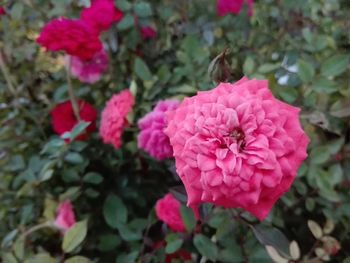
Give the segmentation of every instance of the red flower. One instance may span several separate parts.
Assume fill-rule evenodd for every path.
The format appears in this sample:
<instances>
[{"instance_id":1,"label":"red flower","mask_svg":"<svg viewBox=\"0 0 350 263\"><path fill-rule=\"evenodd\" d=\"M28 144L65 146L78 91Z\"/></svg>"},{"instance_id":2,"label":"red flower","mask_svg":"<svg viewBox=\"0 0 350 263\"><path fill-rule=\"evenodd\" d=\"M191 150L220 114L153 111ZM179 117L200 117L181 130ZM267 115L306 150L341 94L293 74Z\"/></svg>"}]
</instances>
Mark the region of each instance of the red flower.
<instances>
[{"instance_id":1,"label":"red flower","mask_svg":"<svg viewBox=\"0 0 350 263\"><path fill-rule=\"evenodd\" d=\"M0 7L0 16L7 14L6 13L6 11L4 7Z\"/></svg>"},{"instance_id":2,"label":"red flower","mask_svg":"<svg viewBox=\"0 0 350 263\"><path fill-rule=\"evenodd\" d=\"M92 2L90 7L83 10L81 14L81 20L89 24L99 33L102 31L108 30L114 22L118 22L122 19L124 15L122 11L115 7L113 1L109 0L96 0Z\"/></svg>"},{"instance_id":3,"label":"red flower","mask_svg":"<svg viewBox=\"0 0 350 263\"><path fill-rule=\"evenodd\" d=\"M57 105L51 112L52 123L53 129L58 135L61 135L72 130L72 129L78 122L74 114L72 105L70 101L66 101ZM93 106L86 102L79 99L78 103L79 109L79 113L81 120L86 121L91 123L86 129L86 133L80 135L75 139L80 140L86 140L88 133L93 132L96 128L95 121L97 117L97 113Z\"/></svg>"},{"instance_id":4,"label":"red flower","mask_svg":"<svg viewBox=\"0 0 350 263\"><path fill-rule=\"evenodd\" d=\"M146 27L141 27L141 29L140 30L142 39L152 39L156 37L157 35L157 31L153 28L149 26L144 26Z\"/></svg>"},{"instance_id":5,"label":"red flower","mask_svg":"<svg viewBox=\"0 0 350 263\"><path fill-rule=\"evenodd\" d=\"M180 250L176 252L171 254L167 254L165 259L165 263L170 263L174 261L172 260L178 260L179 262L190 261L192 260L191 254L184 250Z\"/></svg>"},{"instance_id":6,"label":"red flower","mask_svg":"<svg viewBox=\"0 0 350 263\"><path fill-rule=\"evenodd\" d=\"M75 56L85 60L91 59L98 51L102 49L102 45L94 29L88 24L83 21L77 20L72 20L64 18L55 19L48 23L42 30L40 35L37 39L37 42L49 50L54 51L64 50L67 54Z\"/></svg>"}]
</instances>

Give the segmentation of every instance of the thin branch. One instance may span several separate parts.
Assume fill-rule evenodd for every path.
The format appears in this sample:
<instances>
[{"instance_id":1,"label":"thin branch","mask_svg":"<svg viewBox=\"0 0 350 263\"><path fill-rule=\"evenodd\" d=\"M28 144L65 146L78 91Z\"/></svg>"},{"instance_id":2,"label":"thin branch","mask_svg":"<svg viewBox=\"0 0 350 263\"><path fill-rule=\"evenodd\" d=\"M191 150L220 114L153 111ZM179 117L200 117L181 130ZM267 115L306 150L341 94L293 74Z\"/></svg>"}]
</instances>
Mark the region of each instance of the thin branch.
<instances>
[{"instance_id":1,"label":"thin branch","mask_svg":"<svg viewBox=\"0 0 350 263\"><path fill-rule=\"evenodd\" d=\"M17 92L11 80L11 77L8 69L3 58L2 52L0 50L0 68L7 84L7 86L9 90L14 97L17 97Z\"/></svg>"},{"instance_id":2,"label":"thin branch","mask_svg":"<svg viewBox=\"0 0 350 263\"><path fill-rule=\"evenodd\" d=\"M77 100L75 96L72 84L70 71L71 65L71 57L68 57L68 61L66 69L67 82L68 88L68 92L69 96L72 106L74 114L76 118L76 119L80 121L79 108Z\"/></svg>"}]
</instances>

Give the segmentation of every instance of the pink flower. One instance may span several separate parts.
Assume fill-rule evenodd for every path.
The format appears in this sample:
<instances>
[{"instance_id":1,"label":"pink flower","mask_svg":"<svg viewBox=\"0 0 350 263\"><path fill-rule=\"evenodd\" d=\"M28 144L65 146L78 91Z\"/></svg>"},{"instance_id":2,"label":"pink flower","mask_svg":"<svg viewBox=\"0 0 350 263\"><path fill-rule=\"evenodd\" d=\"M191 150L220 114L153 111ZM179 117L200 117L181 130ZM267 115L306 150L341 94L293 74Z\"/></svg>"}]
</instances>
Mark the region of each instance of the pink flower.
<instances>
[{"instance_id":1,"label":"pink flower","mask_svg":"<svg viewBox=\"0 0 350 263\"><path fill-rule=\"evenodd\" d=\"M129 90L124 90L119 93L112 96L112 97L107 103L103 111L101 116L100 133L104 143L108 143L112 144L116 149L120 148L121 144L121 138L124 126L128 123L126 119L127 115L131 110L134 104L134 98Z\"/></svg>"},{"instance_id":2,"label":"pink flower","mask_svg":"<svg viewBox=\"0 0 350 263\"><path fill-rule=\"evenodd\" d=\"M172 157L173 152L169 140L168 136L163 131L166 126L166 119L165 114L167 111L176 109L180 102L176 100L165 100L163 101L159 101L153 111L146 114L143 118L139 120L138 125L141 131L138 136L138 147L144 150L156 159L161 160Z\"/></svg>"},{"instance_id":3,"label":"pink flower","mask_svg":"<svg viewBox=\"0 0 350 263\"><path fill-rule=\"evenodd\" d=\"M37 39L37 42L49 50L53 51L57 51L62 50L71 55L76 56L82 59L87 60L91 59L96 53L102 49L102 45L97 35L91 27L85 23L79 20L72 20L64 18L55 19L48 23L42 30L40 35Z\"/></svg>"},{"instance_id":4,"label":"pink flower","mask_svg":"<svg viewBox=\"0 0 350 263\"><path fill-rule=\"evenodd\" d=\"M297 174L298 167L307 156L306 150L309 140L302 128L299 121L299 113L300 109L282 102L274 98L268 87L268 82L261 80L250 80L244 78L234 84L222 83L212 91L200 92L195 96L185 99L176 110L167 114L169 125L164 131L170 138L170 142L173 148L177 171L186 188L189 206L207 202L226 207L241 207L262 220L266 217L279 197L288 190Z\"/></svg>"},{"instance_id":5,"label":"pink flower","mask_svg":"<svg viewBox=\"0 0 350 263\"><path fill-rule=\"evenodd\" d=\"M102 74L108 67L108 58L107 54L104 49L99 50L90 60L83 60L78 57L66 55L66 66L68 66L70 62L70 71L73 76L77 78L82 82L92 84L99 80L100 80Z\"/></svg>"},{"instance_id":6,"label":"pink flower","mask_svg":"<svg viewBox=\"0 0 350 263\"><path fill-rule=\"evenodd\" d=\"M245 2L247 1L248 7L248 16L252 16L253 14L253 0L217 0L217 12L219 16L224 16L231 13L236 15L240 13L242 9Z\"/></svg>"},{"instance_id":7,"label":"pink flower","mask_svg":"<svg viewBox=\"0 0 350 263\"><path fill-rule=\"evenodd\" d=\"M166 194L163 198L158 200L155 208L157 217L162 221L169 226L169 228L176 232L184 232L185 230L185 226L182 219L180 211L180 206L181 206L180 202L176 199L175 199L171 193Z\"/></svg>"},{"instance_id":8,"label":"pink flower","mask_svg":"<svg viewBox=\"0 0 350 263\"><path fill-rule=\"evenodd\" d=\"M141 27L140 32L141 30L141 35L142 39L152 39L156 37L157 35L157 31L153 28L149 26L143 26L145 27Z\"/></svg>"},{"instance_id":9,"label":"pink flower","mask_svg":"<svg viewBox=\"0 0 350 263\"><path fill-rule=\"evenodd\" d=\"M55 226L56 226L64 231L66 231L69 229L76 223L75 216L71 202L69 200L62 202L59 206L57 211L57 215L55 220L54 222Z\"/></svg>"},{"instance_id":10,"label":"pink flower","mask_svg":"<svg viewBox=\"0 0 350 263\"><path fill-rule=\"evenodd\" d=\"M113 23L118 22L123 18L123 13L119 9L114 6L113 0L94 0L89 8L84 9L81 14L81 19L85 22L89 24L99 33L102 31L108 30Z\"/></svg>"}]
</instances>

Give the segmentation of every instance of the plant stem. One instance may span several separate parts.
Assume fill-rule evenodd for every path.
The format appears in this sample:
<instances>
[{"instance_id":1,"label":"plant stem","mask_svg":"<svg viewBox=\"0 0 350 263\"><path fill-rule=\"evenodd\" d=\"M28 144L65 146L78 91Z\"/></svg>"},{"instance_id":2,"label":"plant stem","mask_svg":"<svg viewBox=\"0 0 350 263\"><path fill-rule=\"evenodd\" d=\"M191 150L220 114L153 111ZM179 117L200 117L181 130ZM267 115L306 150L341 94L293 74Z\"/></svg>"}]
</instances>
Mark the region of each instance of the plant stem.
<instances>
[{"instance_id":1,"label":"plant stem","mask_svg":"<svg viewBox=\"0 0 350 263\"><path fill-rule=\"evenodd\" d=\"M41 224L36 225L29 229L25 232L22 234L20 238L25 238L32 233L44 228L51 227L49 228L53 227L53 225L50 221L46 221L48 222L45 222Z\"/></svg>"},{"instance_id":2,"label":"plant stem","mask_svg":"<svg viewBox=\"0 0 350 263\"><path fill-rule=\"evenodd\" d=\"M77 100L75 96L72 84L70 71L71 65L71 57L68 57L68 64L66 68L67 83L68 87L68 92L69 96L72 106L74 114L76 118L76 119L80 121L79 108Z\"/></svg>"},{"instance_id":3,"label":"plant stem","mask_svg":"<svg viewBox=\"0 0 350 263\"><path fill-rule=\"evenodd\" d=\"M9 90L14 97L17 97L17 92L11 80L10 74L8 68L6 66L5 62L3 58L2 52L0 50L0 66L2 73L3 74L7 84L7 86Z\"/></svg>"}]
</instances>

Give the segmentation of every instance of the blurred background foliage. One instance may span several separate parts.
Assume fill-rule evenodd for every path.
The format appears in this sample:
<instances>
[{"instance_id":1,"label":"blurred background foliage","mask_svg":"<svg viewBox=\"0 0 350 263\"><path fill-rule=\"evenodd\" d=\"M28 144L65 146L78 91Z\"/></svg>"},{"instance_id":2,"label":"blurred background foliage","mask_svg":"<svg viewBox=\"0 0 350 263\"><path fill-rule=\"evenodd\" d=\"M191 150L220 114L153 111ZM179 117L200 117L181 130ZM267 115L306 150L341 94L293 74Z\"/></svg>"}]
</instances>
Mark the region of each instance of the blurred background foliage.
<instances>
[{"instance_id":1,"label":"blurred background foliage","mask_svg":"<svg viewBox=\"0 0 350 263\"><path fill-rule=\"evenodd\" d=\"M101 37L108 51L110 60L108 71L97 84L85 85L74 79L73 84L77 96L87 101L100 110L111 95L125 88L131 88L136 96L136 104L133 110L133 122L125 131L122 150L114 150L111 146L102 144L97 132L87 142L77 141L67 144L52 132L49 111L58 103L68 99L66 78L62 53L47 53L36 44L35 40L44 24L57 16L78 17L81 9L90 3L86 0L27 0L15 1L6 0L1 2L8 14L0 17L0 50L1 54L0 97L0 233L2 261L6 263L25 262L164 262L165 255L182 249L193 254L193 262L324 262L350 262L350 145L349 141L350 93L349 70L350 48L350 2L346 0L255 0L254 15L249 18L244 10L238 15L217 16L215 0L134 0L115 0L116 4L124 13L124 19ZM214 85L207 74L208 64L226 48L230 49L227 61L231 65L235 81L245 75L251 78L268 79L272 91L279 98L302 109L301 117L303 125L310 138L309 155L290 191L277 203L269 217L262 224L250 225L257 220L244 213L240 215L250 224L237 217L237 211L205 206L201 207L202 223L199 228L194 226L193 219L183 207L183 214L188 231L184 234L171 233L156 219L153 208L156 200L180 183L174 171L174 161L158 162L136 148L137 120L150 110L158 99L192 96L199 90L212 89ZM26 235L31 227L53 219L58 202L67 198L71 199L80 224L69 247L62 245L62 236L48 227ZM155 39L143 40L135 23L136 16L140 25L151 25L158 31ZM152 248L158 242L166 239L167 245L156 250ZM329 246L342 249L329 252Z\"/></svg>"}]
</instances>

